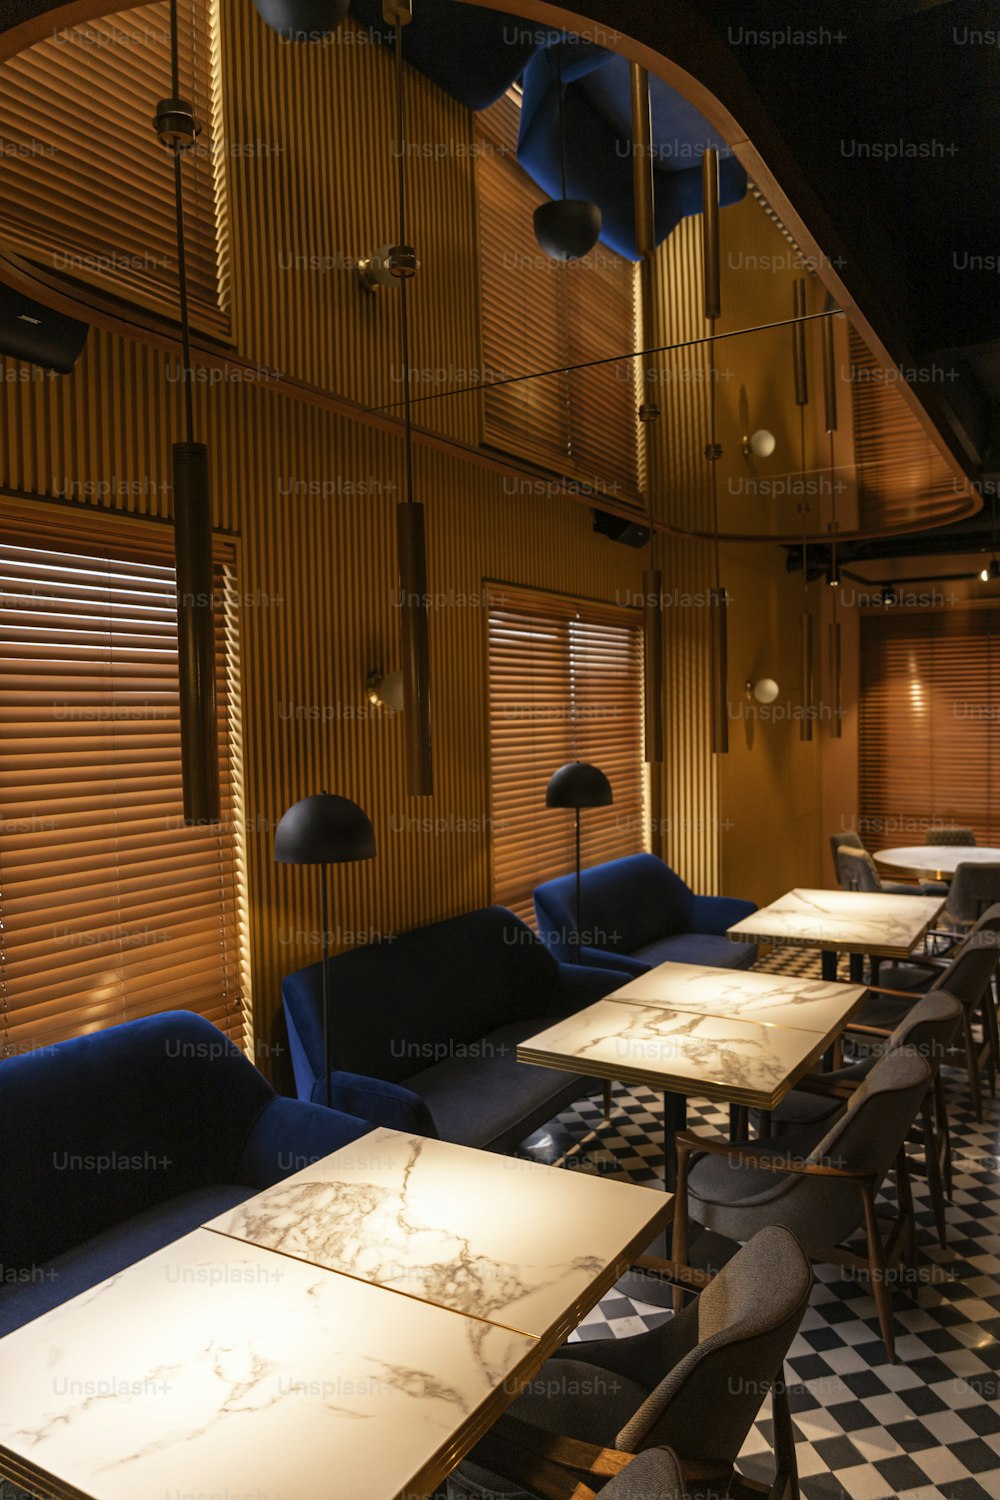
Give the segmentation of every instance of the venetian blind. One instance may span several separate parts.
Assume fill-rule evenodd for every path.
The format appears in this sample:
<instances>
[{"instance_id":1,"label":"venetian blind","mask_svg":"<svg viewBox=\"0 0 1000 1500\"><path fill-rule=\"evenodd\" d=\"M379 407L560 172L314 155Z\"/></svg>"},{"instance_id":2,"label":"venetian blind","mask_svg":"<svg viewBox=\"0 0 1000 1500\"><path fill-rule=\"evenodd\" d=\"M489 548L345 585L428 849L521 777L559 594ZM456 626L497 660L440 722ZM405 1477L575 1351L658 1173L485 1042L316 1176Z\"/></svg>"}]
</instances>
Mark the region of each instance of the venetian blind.
<instances>
[{"instance_id":1,"label":"venetian blind","mask_svg":"<svg viewBox=\"0 0 1000 1500\"><path fill-rule=\"evenodd\" d=\"M122 1021L181 1007L204 1015L241 1045L248 1027L241 984L235 807L238 784L235 657L227 621L232 612L232 561L224 549L217 555L216 576L220 597L217 678L223 819L218 827L188 828L182 822L175 584L168 530L61 512L51 518L0 512L0 1011L0 1055L16 1053Z\"/></svg>"},{"instance_id":2,"label":"venetian blind","mask_svg":"<svg viewBox=\"0 0 1000 1500\"><path fill-rule=\"evenodd\" d=\"M169 6L161 1L54 33L0 65L0 238L23 256L165 316L176 317L177 263L172 159L156 138L152 123L157 101L171 94ZM210 332L227 332L224 264L224 181L214 18L210 0L178 0L182 95L192 101L203 131L183 163L186 251L193 321Z\"/></svg>"},{"instance_id":3,"label":"venetian blind","mask_svg":"<svg viewBox=\"0 0 1000 1500\"><path fill-rule=\"evenodd\" d=\"M493 899L533 923L532 891L537 884L575 868L574 813L545 807L545 790L553 771L570 760L583 760L601 767L611 783L614 801L611 807L585 810L581 816L583 865L592 865L646 848L642 741L643 673L642 620L638 611L496 586L490 586L488 651L491 814Z\"/></svg>"},{"instance_id":4,"label":"venetian blind","mask_svg":"<svg viewBox=\"0 0 1000 1500\"><path fill-rule=\"evenodd\" d=\"M922 842L928 823L971 826L981 844L1000 847L1000 612L994 608L953 608L922 613L863 617L861 635L861 692L859 722L860 831L870 850Z\"/></svg>"},{"instance_id":5,"label":"venetian blind","mask_svg":"<svg viewBox=\"0 0 1000 1500\"><path fill-rule=\"evenodd\" d=\"M636 266L599 243L585 258L559 264L540 251L533 230L533 210L547 199L516 162L519 104L510 92L477 116L477 181L481 318L484 379L490 381L547 369L560 370L554 375L485 390L483 397L483 437L487 444L530 460L626 504L640 501L639 435L635 359L587 370L565 373L564 366L634 351L639 346Z\"/></svg>"}]
</instances>

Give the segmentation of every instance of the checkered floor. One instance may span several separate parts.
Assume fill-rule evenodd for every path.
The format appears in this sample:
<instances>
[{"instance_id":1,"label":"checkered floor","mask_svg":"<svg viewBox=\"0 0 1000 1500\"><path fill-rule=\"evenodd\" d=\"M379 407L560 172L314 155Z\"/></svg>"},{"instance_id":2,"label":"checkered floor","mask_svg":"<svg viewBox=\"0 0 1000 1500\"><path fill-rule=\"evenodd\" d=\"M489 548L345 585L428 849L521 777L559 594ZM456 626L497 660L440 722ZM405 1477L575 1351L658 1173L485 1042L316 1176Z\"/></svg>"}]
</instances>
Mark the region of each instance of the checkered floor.
<instances>
[{"instance_id":1,"label":"checkered floor","mask_svg":"<svg viewBox=\"0 0 1000 1500\"><path fill-rule=\"evenodd\" d=\"M946 1070L954 1156L954 1197L948 1212L948 1250L939 1248L924 1176L913 1174L920 1247L931 1279L911 1296L896 1292L898 1365L886 1364L873 1302L864 1282L848 1281L837 1268L818 1266L811 1304L786 1361L802 1491L807 1500L876 1500L889 1496L973 1500L1000 1495L1000 1099L991 1102L982 1126L975 1122L963 1073ZM663 1181L661 1098L652 1091L615 1085L610 1123L604 1124L601 1095L581 1101L524 1144L524 1153L564 1166L593 1171L625 1171L635 1182ZM579 1327L580 1339L630 1335L670 1315L617 1293L608 1296ZM750 1478L769 1479L770 1425L765 1407L745 1447L741 1466ZM689 1100L689 1126L718 1133L728 1130L728 1118L716 1104ZM819 975L810 955L785 953L766 960L766 967Z\"/></svg>"}]
</instances>

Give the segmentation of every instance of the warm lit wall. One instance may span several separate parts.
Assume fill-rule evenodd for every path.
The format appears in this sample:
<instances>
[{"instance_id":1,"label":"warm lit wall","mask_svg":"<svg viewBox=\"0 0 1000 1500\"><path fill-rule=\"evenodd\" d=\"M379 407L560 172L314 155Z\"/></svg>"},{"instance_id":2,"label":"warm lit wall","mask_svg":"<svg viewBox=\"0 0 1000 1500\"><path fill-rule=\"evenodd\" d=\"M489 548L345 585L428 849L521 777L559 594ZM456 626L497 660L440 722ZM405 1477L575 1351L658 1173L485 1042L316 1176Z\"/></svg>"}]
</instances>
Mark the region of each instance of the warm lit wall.
<instances>
[{"instance_id":1,"label":"warm lit wall","mask_svg":"<svg viewBox=\"0 0 1000 1500\"><path fill-rule=\"evenodd\" d=\"M427 505L436 794L413 801L404 792L401 722L370 713L363 690L367 671L399 666L393 511L402 494L402 449L399 440L275 394L265 380L197 384L197 432L210 443L217 525L238 534L251 956L258 1041L280 1040L279 990L281 975L317 956L315 876L273 864L274 822L294 799L325 787L357 799L374 818L377 860L335 872L333 918L344 945L487 903L490 884L483 579L492 578L615 601L638 594L642 555L592 534L589 508L440 453L418 450L417 494ZM244 28L227 66L230 116L237 138L283 150L231 159L233 284L239 347L255 360L364 400L397 399L394 294L364 295L350 270L285 272L275 260L280 247L319 257L368 249L389 238L386 57L371 45L306 51L281 46L247 6L238 7ZM18 491L163 518L170 515L169 444L181 431L180 391L164 355L93 329L84 356L72 376L50 379L16 366L0 367L0 485ZM474 205L469 155L454 149L441 164L416 161L414 233L422 264L415 303L414 364L457 378L476 361ZM410 73L418 140L469 142L471 118ZM441 407L434 423L469 440L475 433L468 401L463 414Z\"/></svg>"},{"instance_id":2,"label":"warm lit wall","mask_svg":"<svg viewBox=\"0 0 1000 1500\"><path fill-rule=\"evenodd\" d=\"M787 575L784 549L768 543L725 543L720 554L720 578L729 595L729 753L712 755L709 692L711 623L705 596L715 576L714 548L708 543L670 536L662 542L666 610L667 762L663 772L667 853L693 883L766 902L792 886L821 882L821 760L830 725L816 725L812 742L801 743L796 712L802 702L797 622L804 606L801 574ZM724 451L718 466L720 523L735 531L794 531L801 526L796 485L801 459L799 414L793 394L790 333L785 331L717 341L715 352L718 435ZM712 527L707 445L710 381L707 349L697 346L659 359L653 376L663 415L653 434L652 460L659 516L680 527ZM793 280L807 272L781 230L750 195L721 213L721 334L791 316ZM683 220L656 256L656 337L663 343L699 339L708 330L701 313L701 221ZM782 691L769 719L748 720L743 686L749 675L775 677ZM813 472L819 419L818 350L813 342L810 354L812 381L806 424L806 465ZM739 439L759 426L772 430L778 445L772 459L747 461ZM812 584L806 606L815 617L817 691L822 706L821 655L827 644L818 619L823 585ZM810 528L827 515L829 492L813 494ZM810 306L820 305L815 278L810 276Z\"/></svg>"}]
</instances>

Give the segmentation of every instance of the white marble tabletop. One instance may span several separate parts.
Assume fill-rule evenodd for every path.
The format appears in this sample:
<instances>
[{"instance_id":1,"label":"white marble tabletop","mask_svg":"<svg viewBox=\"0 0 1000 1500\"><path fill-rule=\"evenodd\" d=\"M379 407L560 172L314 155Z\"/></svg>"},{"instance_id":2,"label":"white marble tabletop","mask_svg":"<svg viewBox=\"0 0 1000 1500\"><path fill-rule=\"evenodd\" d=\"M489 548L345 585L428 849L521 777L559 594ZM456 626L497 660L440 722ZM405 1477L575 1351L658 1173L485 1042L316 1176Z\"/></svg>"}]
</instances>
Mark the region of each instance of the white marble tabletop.
<instances>
[{"instance_id":1,"label":"white marble tabletop","mask_svg":"<svg viewBox=\"0 0 1000 1500\"><path fill-rule=\"evenodd\" d=\"M865 991L856 986L836 985L842 996L838 1018L819 1030L742 1018L735 1009L727 1015L720 988L720 1013L713 1015L667 1007L662 1001L643 1004L624 997L631 984L518 1045L519 1060L599 1077L649 1085L661 1091L703 1097L772 1110L822 1055L860 1001ZM721 971L731 980L732 970Z\"/></svg>"},{"instance_id":2,"label":"white marble tabletop","mask_svg":"<svg viewBox=\"0 0 1000 1500\"><path fill-rule=\"evenodd\" d=\"M253 1200L243 1220L219 1216L226 1229L203 1227L0 1340L0 1475L46 1494L80 1500L147 1500L151 1496L251 1496L258 1500L411 1500L434 1490L670 1215L672 1200L659 1192L378 1130L323 1161ZM234 1236L240 1229L273 1242L273 1249Z\"/></svg>"},{"instance_id":3,"label":"white marble tabletop","mask_svg":"<svg viewBox=\"0 0 1000 1500\"><path fill-rule=\"evenodd\" d=\"M267 1500L385 1500L406 1492L420 1495L450 1469L454 1449L466 1449L508 1404L523 1372L534 1370L537 1341L504 1328L460 1315L200 1229L0 1341L0 1460L7 1451L32 1472L53 1476L61 1485L96 1500L146 1500L156 1496L245 1495Z\"/></svg>"},{"instance_id":4,"label":"white marble tabletop","mask_svg":"<svg viewBox=\"0 0 1000 1500\"><path fill-rule=\"evenodd\" d=\"M652 969L613 992L613 1000L671 1009L827 1034L841 1029L865 990L836 982L756 970L744 970L667 962Z\"/></svg>"},{"instance_id":5,"label":"white marble tabletop","mask_svg":"<svg viewBox=\"0 0 1000 1500\"><path fill-rule=\"evenodd\" d=\"M207 1227L377 1285L559 1344L635 1258L667 1215L662 1194L541 1164L379 1128L368 1135L209 1222Z\"/></svg>"},{"instance_id":6,"label":"white marble tabletop","mask_svg":"<svg viewBox=\"0 0 1000 1500\"><path fill-rule=\"evenodd\" d=\"M874 860L886 870L928 879L951 879L960 863L987 864L1000 863L1000 848L977 846L947 845L936 846L922 845L890 848L874 853Z\"/></svg>"},{"instance_id":7,"label":"white marble tabletop","mask_svg":"<svg viewBox=\"0 0 1000 1500\"><path fill-rule=\"evenodd\" d=\"M907 957L923 938L944 905L944 896L927 897L833 890L794 889L728 929L727 935L731 940L812 946L833 951L866 953L887 957Z\"/></svg>"}]
</instances>

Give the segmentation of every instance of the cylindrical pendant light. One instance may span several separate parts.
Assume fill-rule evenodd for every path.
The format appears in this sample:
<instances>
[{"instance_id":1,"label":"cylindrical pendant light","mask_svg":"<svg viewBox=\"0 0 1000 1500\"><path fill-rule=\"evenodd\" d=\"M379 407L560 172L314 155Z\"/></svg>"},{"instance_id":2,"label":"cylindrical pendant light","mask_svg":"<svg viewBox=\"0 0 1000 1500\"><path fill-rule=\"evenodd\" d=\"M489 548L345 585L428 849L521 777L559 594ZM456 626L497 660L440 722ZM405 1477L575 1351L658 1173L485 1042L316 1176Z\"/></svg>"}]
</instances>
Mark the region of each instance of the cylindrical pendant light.
<instances>
[{"instance_id":1,"label":"cylindrical pendant light","mask_svg":"<svg viewBox=\"0 0 1000 1500\"><path fill-rule=\"evenodd\" d=\"M630 68L633 164L633 187L637 254L641 257L652 254L654 249L654 195L652 169L652 139L651 108L647 70L639 64L632 62Z\"/></svg>"},{"instance_id":2,"label":"cylindrical pendant light","mask_svg":"<svg viewBox=\"0 0 1000 1500\"><path fill-rule=\"evenodd\" d=\"M218 726L215 675L215 616L213 578L212 512L207 448L194 441L193 385L184 229L182 154L193 146L201 129L190 102L180 97L178 16L177 0L170 0L172 96L158 102L153 124L159 140L173 155L179 306L181 329L186 441L172 445L175 573L177 605L180 727L184 822L193 825L219 822L221 815L218 752Z\"/></svg>"},{"instance_id":3,"label":"cylindrical pendant light","mask_svg":"<svg viewBox=\"0 0 1000 1500\"><path fill-rule=\"evenodd\" d=\"M831 724L831 733L833 738L843 738L842 715L842 650L841 625L839 620L835 620L830 626L830 654L833 689L833 714Z\"/></svg>"},{"instance_id":4,"label":"cylindrical pendant light","mask_svg":"<svg viewBox=\"0 0 1000 1500\"><path fill-rule=\"evenodd\" d=\"M709 147L705 150L702 160L703 256L703 289L705 318L711 320L721 316L720 261L719 182L719 162L717 149Z\"/></svg>"},{"instance_id":5,"label":"cylindrical pendant light","mask_svg":"<svg viewBox=\"0 0 1000 1500\"><path fill-rule=\"evenodd\" d=\"M814 688L813 644L813 621L811 613L803 611L800 616L800 663L802 716L800 722L800 741L811 742L813 738Z\"/></svg>"},{"instance_id":6,"label":"cylindrical pendant light","mask_svg":"<svg viewBox=\"0 0 1000 1500\"><path fill-rule=\"evenodd\" d=\"M175 557L179 663L181 748L185 823L193 824L218 821L220 809L215 662L215 625L213 604L212 516L207 447L201 443L181 442L172 446Z\"/></svg>"},{"instance_id":7,"label":"cylindrical pendant light","mask_svg":"<svg viewBox=\"0 0 1000 1500\"><path fill-rule=\"evenodd\" d=\"M728 672L728 594L720 585L711 591L712 643L713 674L712 679L712 748L714 753L724 754L729 752Z\"/></svg>"},{"instance_id":8,"label":"cylindrical pendant light","mask_svg":"<svg viewBox=\"0 0 1000 1500\"><path fill-rule=\"evenodd\" d=\"M830 313L830 298L827 302L828 315L822 321L822 354L823 366L825 431L830 435L837 430L838 422L837 397L837 370L835 350L835 333L833 317Z\"/></svg>"},{"instance_id":9,"label":"cylindrical pendant light","mask_svg":"<svg viewBox=\"0 0 1000 1500\"><path fill-rule=\"evenodd\" d=\"M793 316L797 321L793 325L793 361L795 401L800 407L809 403L806 343L806 332L804 320L806 313L806 282L804 277L798 277L793 284Z\"/></svg>"},{"instance_id":10,"label":"cylindrical pendant light","mask_svg":"<svg viewBox=\"0 0 1000 1500\"><path fill-rule=\"evenodd\" d=\"M430 796L433 790L431 731L429 689L429 644L424 506L409 501L397 505L397 550L400 588L400 623L404 708L403 714L408 790L411 796Z\"/></svg>"},{"instance_id":11,"label":"cylindrical pendant light","mask_svg":"<svg viewBox=\"0 0 1000 1500\"><path fill-rule=\"evenodd\" d=\"M663 668L662 571L656 567L643 572L644 614L644 758L646 763L660 763L663 759Z\"/></svg>"}]
</instances>

